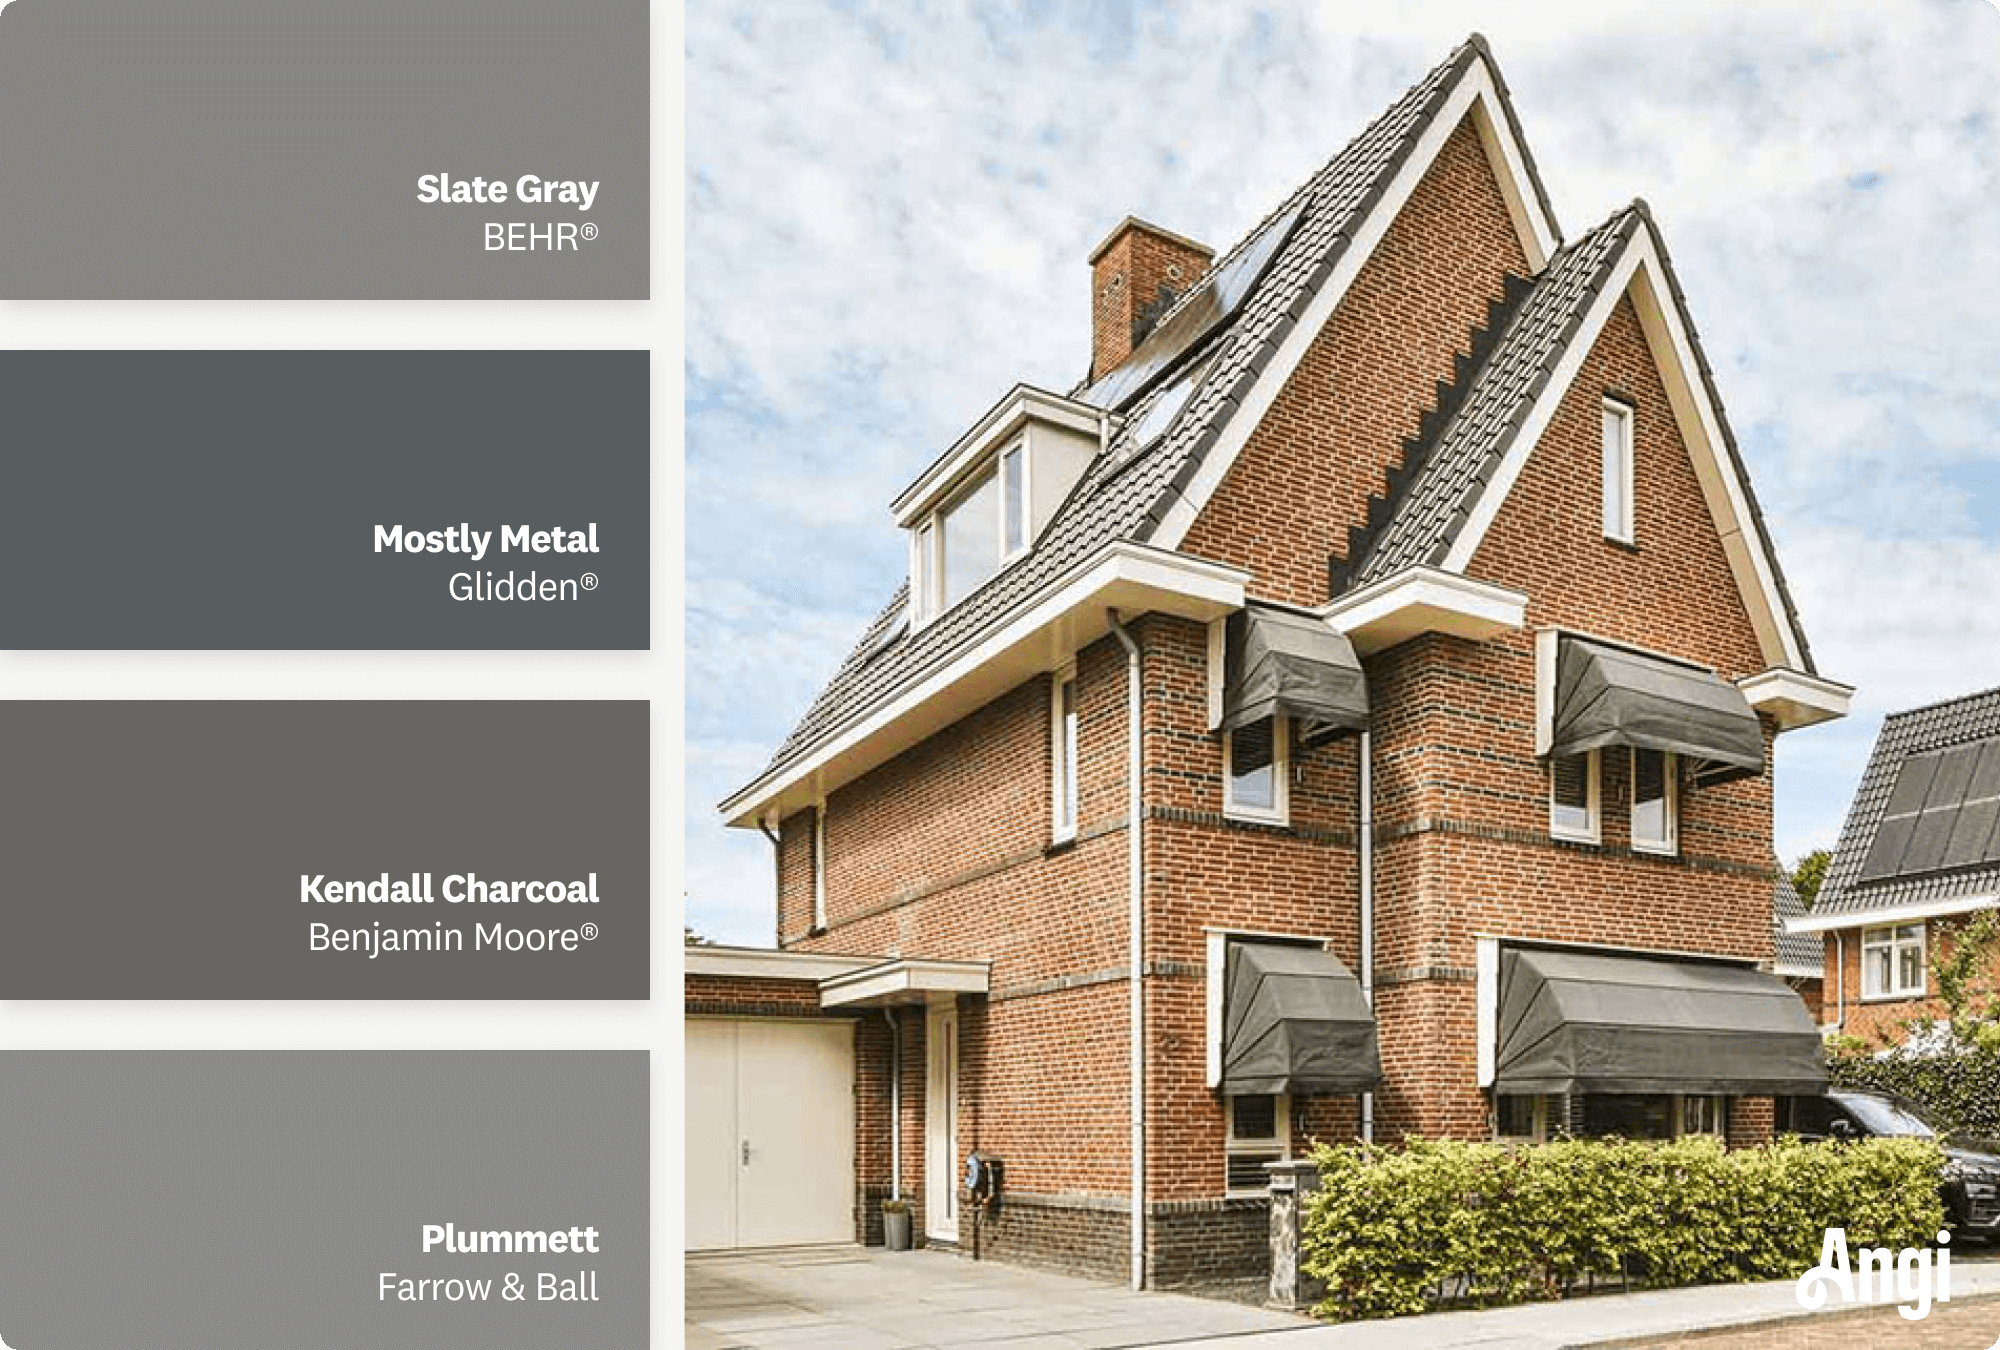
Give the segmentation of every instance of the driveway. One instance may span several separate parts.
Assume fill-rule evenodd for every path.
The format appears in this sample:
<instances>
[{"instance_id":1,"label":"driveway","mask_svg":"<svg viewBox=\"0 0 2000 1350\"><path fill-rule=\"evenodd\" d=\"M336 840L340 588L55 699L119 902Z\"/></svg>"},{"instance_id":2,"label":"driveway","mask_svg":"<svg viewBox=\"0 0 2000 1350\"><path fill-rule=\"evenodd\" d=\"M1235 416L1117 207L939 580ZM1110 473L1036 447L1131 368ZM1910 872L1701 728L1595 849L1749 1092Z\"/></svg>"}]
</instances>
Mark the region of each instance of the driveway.
<instances>
[{"instance_id":1,"label":"driveway","mask_svg":"<svg viewBox=\"0 0 2000 1350\"><path fill-rule=\"evenodd\" d=\"M1311 1326L1308 1320L1252 1307L1165 1293L1135 1293L1117 1286L929 1251L890 1253L878 1248L832 1247L693 1255L685 1258L687 1350L789 1346L852 1350L899 1350L904 1347L983 1347L987 1350L1058 1350L1156 1345Z\"/></svg>"}]
</instances>

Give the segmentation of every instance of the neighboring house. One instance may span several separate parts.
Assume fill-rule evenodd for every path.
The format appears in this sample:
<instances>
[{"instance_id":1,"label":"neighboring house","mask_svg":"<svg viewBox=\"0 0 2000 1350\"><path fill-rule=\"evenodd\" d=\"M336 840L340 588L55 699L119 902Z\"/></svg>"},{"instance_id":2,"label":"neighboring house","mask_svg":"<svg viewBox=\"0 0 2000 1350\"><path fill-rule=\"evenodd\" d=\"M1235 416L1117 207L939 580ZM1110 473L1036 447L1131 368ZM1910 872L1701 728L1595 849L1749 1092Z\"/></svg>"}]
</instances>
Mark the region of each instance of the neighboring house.
<instances>
[{"instance_id":1,"label":"neighboring house","mask_svg":"<svg viewBox=\"0 0 2000 1350\"><path fill-rule=\"evenodd\" d=\"M1095 329L1088 377L1067 394L1015 387L892 503L911 571L764 771L722 805L729 825L765 830L776 847L778 952L690 950L690 1245L880 1233L877 1202L894 1192L917 1203L920 1233L982 1255L1158 1284L1261 1272L1267 1260L1266 1166L1325 1138L1545 1138L1551 1131L1768 1134L1773 1094L1818 1091L1825 1078L1812 1017L1773 974L1771 752L1780 731L1845 713L1849 690L1817 675L1655 222L1642 202L1566 241L1559 232L1492 56L1476 37L1435 69L1223 256L1129 218L1090 256ZM997 1210L958 1186L973 1151L1003 1164Z\"/></svg>"},{"instance_id":2,"label":"neighboring house","mask_svg":"<svg viewBox=\"0 0 2000 1350\"><path fill-rule=\"evenodd\" d=\"M1808 911L1794 884L1791 874L1780 866L1775 879L1773 914L1776 954L1773 969L1800 997L1815 1020L1821 1018L1823 1001L1824 956L1821 939L1812 934L1791 932L1787 925L1793 919L1803 918Z\"/></svg>"},{"instance_id":3,"label":"neighboring house","mask_svg":"<svg viewBox=\"0 0 2000 1350\"><path fill-rule=\"evenodd\" d=\"M2000 902L2000 688L1886 716L1811 913L1788 921L1789 931L1822 944L1825 1025L1865 1040L1900 1040L1910 1018L1942 1016L1931 960L1966 916Z\"/></svg>"}]
</instances>

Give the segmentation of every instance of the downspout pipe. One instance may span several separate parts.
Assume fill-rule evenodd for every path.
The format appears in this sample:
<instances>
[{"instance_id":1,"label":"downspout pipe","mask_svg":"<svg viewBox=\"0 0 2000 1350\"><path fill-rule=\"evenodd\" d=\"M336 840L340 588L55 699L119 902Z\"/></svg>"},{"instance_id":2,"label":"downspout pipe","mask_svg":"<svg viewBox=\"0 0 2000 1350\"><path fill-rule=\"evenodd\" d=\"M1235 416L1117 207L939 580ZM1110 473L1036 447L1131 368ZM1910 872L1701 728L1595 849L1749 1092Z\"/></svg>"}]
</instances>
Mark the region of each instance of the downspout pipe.
<instances>
[{"instance_id":1,"label":"downspout pipe","mask_svg":"<svg viewBox=\"0 0 2000 1350\"><path fill-rule=\"evenodd\" d=\"M1844 935L1841 930L1835 928L1834 933L1836 944L1836 1005L1835 1028L1837 1032L1844 1032L1845 1024L1845 1003L1844 992L1845 968Z\"/></svg>"},{"instance_id":2,"label":"downspout pipe","mask_svg":"<svg viewBox=\"0 0 2000 1350\"><path fill-rule=\"evenodd\" d=\"M780 835L776 833L766 819L759 817L756 828L770 841L774 851L774 903L773 910L774 932L774 945L782 948L784 940L782 929L782 841Z\"/></svg>"},{"instance_id":3,"label":"downspout pipe","mask_svg":"<svg viewBox=\"0 0 2000 1350\"><path fill-rule=\"evenodd\" d=\"M1358 844L1360 956L1359 985L1372 1015L1374 1005L1374 857L1372 791L1372 733L1364 729L1359 733L1358 752ZM1370 1090L1361 1096L1361 1128L1363 1141L1372 1143L1374 1138L1374 1094Z\"/></svg>"},{"instance_id":4,"label":"downspout pipe","mask_svg":"<svg viewBox=\"0 0 2000 1350\"><path fill-rule=\"evenodd\" d=\"M1141 651L1114 609L1106 611L1110 630L1125 650L1127 661L1127 817L1129 911L1130 1029L1129 1058L1130 1128L1130 1287L1136 1291L1146 1288L1146 1126L1143 968L1142 725Z\"/></svg>"},{"instance_id":5,"label":"downspout pipe","mask_svg":"<svg viewBox=\"0 0 2000 1350\"><path fill-rule=\"evenodd\" d=\"M893 1009L884 1007L881 1011L890 1033L890 1057L891 1118L890 1125L891 1159L891 1200L901 1200L901 1177L902 1153L900 1084L902 1064L901 1044L902 1040L900 1020Z\"/></svg>"}]
</instances>

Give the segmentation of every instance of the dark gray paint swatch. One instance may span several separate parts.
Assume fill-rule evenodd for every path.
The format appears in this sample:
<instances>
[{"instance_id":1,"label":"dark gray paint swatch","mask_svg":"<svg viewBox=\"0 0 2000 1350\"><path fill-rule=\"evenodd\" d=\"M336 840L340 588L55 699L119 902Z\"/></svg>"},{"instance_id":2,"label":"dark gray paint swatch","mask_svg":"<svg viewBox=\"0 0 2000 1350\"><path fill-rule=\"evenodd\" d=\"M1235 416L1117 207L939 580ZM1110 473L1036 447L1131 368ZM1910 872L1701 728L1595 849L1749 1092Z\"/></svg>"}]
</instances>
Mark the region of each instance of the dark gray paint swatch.
<instances>
[{"instance_id":1,"label":"dark gray paint swatch","mask_svg":"<svg viewBox=\"0 0 2000 1350\"><path fill-rule=\"evenodd\" d=\"M268 1350L279 1345L304 1350L631 1350L649 1343L649 1078L646 1052L238 1052L0 1051L0 1342L24 1350ZM423 1254L422 1225L449 1223L479 1230L599 1229L597 1254ZM419 1279L492 1279L491 1300L411 1303L378 1299L379 1276L388 1271ZM571 1277L592 1270L598 1302L540 1301L540 1272ZM518 1303L499 1298L508 1272L522 1275L529 1295Z\"/></svg>"},{"instance_id":2,"label":"dark gray paint swatch","mask_svg":"<svg viewBox=\"0 0 2000 1350\"><path fill-rule=\"evenodd\" d=\"M0 575L32 582L0 588L0 649L645 649L649 641L649 365L647 352L449 351L0 351ZM452 552L376 552L376 527L440 532L467 524L492 536L483 559ZM504 527L595 531L597 553L500 551ZM554 599L471 599L512 575Z\"/></svg>"},{"instance_id":3,"label":"dark gray paint swatch","mask_svg":"<svg viewBox=\"0 0 2000 1350\"><path fill-rule=\"evenodd\" d=\"M16 0L0 8L0 125L6 132L0 186L0 297L19 299L646 299L649 289L649 12L644 0ZM421 203L418 180L440 174L505 182L505 202ZM522 178L597 184L590 205L518 200ZM546 232L557 249L487 250L488 222Z\"/></svg>"},{"instance_id":4,"label":"dark gray paint swatch","mask_svg":"<svg viewBox=\"0 0 2000 1350\"><path fill-rule=\"evenodd\" d=\"M649 997L649 707L641 701L503 701L449 702L0 701L0 999L645 999ZM448 903L447 880L585 882L595 874L597 903L492 903ZM338 881L401 880L430 874L432 903L302 903L302 876ZM383 931L431 934L393 948L373 936ZM335 931L367 935L366 946L337 951ZM565 932L575 932L574 950L533 950ZM326 949L313 951L314 923L327 924Z\"/></svg>"}]
</instances>

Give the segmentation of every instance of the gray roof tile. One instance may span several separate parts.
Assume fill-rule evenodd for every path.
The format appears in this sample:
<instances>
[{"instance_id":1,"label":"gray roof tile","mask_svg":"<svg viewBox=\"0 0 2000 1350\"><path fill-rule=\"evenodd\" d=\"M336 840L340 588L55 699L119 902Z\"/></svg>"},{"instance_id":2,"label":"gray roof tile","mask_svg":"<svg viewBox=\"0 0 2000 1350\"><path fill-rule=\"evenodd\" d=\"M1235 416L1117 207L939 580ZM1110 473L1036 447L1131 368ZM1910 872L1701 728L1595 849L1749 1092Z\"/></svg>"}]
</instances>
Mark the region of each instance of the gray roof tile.
<instances>
[{"instance_id":1,"label":"gray roof tile","mask_svg":"<svg viewBox=\"0 0 2000 1350\"><path fill-rule=\"evenodd\" d=\"M1777 965L1781 967L1809 967L1816 971L1822 970L1824 963L1824 939L1817 933L1787 933L1784 926L1784 920L1804 917L1809 911L1797 891L1789 873L1778 866L1775 883L1774 900L1774 919Z\"/></svg>"},{"instance_id":2,"label":"gray roof tile","mask_svg":"<svg viewBox=\"0 0 2000 1350\"><path fill-rule=\"evenodd\" d=\"M1987 864L1958 870L1887 878L1862 884L1858 879L1903 763L1909 756L2000 736L2000 688L1886 716L1852 803L1815 907L1814 914L1861 914L1893 907L2000 893L2000 864Z\"/></svg>"}]
</instances>

